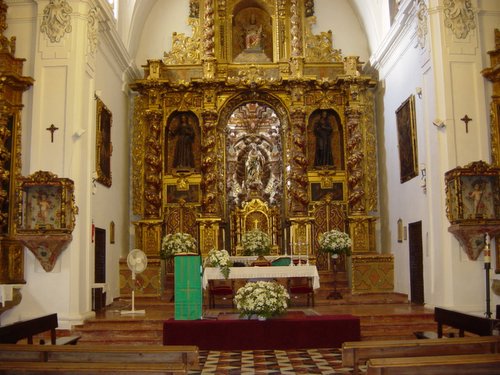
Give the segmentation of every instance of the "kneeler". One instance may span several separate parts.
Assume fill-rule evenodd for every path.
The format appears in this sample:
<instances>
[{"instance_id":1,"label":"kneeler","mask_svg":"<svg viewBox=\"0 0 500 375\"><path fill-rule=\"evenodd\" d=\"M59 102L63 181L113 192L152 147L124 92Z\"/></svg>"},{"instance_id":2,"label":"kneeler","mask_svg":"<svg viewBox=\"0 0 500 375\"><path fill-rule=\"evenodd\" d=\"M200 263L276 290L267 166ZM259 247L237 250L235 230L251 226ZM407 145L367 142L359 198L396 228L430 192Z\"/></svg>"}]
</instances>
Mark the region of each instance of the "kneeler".
<instances>
[{"instance_id":1,"label":"kneeler","mask_svg":"<svg viewBox=\"0 0 500 375\"><path fill-rule=\"evenodd\" d=\"M199 254L179 254L175 256L174 263L175 295L175 320L194 320L201 319L202 315L202 299L201 266L201 260Z\"/></svg>"}]
</instances>

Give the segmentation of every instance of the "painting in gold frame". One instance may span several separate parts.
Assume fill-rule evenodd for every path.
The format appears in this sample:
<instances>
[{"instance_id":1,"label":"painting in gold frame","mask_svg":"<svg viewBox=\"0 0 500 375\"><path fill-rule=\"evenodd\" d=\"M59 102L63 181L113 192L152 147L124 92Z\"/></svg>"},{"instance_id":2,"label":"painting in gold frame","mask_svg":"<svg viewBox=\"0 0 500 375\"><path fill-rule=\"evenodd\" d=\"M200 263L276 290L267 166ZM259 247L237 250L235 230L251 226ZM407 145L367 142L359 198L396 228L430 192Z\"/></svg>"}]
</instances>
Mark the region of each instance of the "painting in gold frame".
<instances>
[{"instance_id":1,"label":"painting in gold frame","mask_svg":"<svg viewBox=\"0 0 500 375\"><path fill-rule=\"evenodd\" d=\"M396 117L398 140L400 163L400 181L403 183L410 180L418 175L418 161L417 150L416 127L415 104L415 98L412 94L408 99L404 101L396 111Z\"/></svg>"},{"instance_id":2,"label":"painting in gold frame","mask_svg":"<svg viewBox=\"0 0 500 375\"><path fill-rule=\"evenodd\" d=\"M97 127L96 138L96 163L97 181L107 187L111 187L112 183L111 168L111 162L112 148L111 137L112 115L111 111L107 108L100 98L96 98L97 105L96 106L96 123Z\"/></svg>"}]
</instances>

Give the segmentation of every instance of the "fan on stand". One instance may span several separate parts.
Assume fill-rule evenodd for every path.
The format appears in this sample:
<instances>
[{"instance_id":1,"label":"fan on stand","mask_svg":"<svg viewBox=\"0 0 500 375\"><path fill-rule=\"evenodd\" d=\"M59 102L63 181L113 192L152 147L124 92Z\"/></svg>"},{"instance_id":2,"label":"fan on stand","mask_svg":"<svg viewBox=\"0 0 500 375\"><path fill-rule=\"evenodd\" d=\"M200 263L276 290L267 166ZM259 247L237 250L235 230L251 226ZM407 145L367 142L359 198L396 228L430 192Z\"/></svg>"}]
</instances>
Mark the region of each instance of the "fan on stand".
<instances>
[{"instance_id":1,"label":"fan on stand","mask_svg":"<svg viewBox=\"0 0 500 375\"><path fill-rule=\"evenodd\" d=\"M129 252L127 259L127 264L132 273L132 309L128 311L121 311L121 314L145 314L145 310L135 310L135 286L136 274L143 272L147 266L147 259L146 255L142 250L138 249L134 249Z\"/></svg>"}]
</instances>

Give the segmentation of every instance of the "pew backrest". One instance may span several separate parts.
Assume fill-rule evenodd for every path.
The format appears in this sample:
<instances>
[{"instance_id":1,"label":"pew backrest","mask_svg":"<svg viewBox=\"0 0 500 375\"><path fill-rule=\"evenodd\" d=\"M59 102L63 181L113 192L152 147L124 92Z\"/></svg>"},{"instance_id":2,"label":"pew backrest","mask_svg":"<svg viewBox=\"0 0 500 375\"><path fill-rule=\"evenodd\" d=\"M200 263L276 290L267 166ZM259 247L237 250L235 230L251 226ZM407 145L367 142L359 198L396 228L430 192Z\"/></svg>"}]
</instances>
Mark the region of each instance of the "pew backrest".
<instances>
[{"instance_id":1,"label":"pew backrest","mask_svg":"<svg viewBox=\"0 0 500 375\"><path fill-rule=\"evenodd\" d=\"M500 366L500 354L466 354L464 355L455 355L437 356L415 357L383 358L370 359L367 363L367 368L366 375L394 375L417 374L461 375L498 375Z\"/></svg>"},{"instance_id":2,"label":"pew backrest","mask_svg":"<svg viewBox=\"0 0 500 375\"><path fill-rule=\"evenodd\" d=\"M481 336L487 336L492 335L493 330L496 325L500 324L499 320L474 315L447 309L435 307L434 314L434 318L437 323L437 334L440 339L443 335L443 326L450 326L459 330L459 336L463 337L466 331Z\"/></svg>"},{"instance_id":3,"label":"pew backrest","mask_svg":"<svg viewBox=\"0 0 500 375\"><path fill-rule=\"evenodd\" d=\"M32 362L77 363L77 362L100 363L160 363L181 364L187 369L197 369L199 365L199 351L197 346L186 346L142 345L87 345L83 344L66 346L50 345L3 344L0 344L0 363L7 362L19 362L23 361Z\"/></svg>"},{"instance_id":4,"label":"pew backrest","mask_svg":"<svg viewBox=\"0 0 500 375\"><path fill-rule=\"evenodd\" d=\"M478 336L474 337L463 337L439 339L388 340L372 341L363 341L345 342L342 346L342 363L344 367L353 367L355 375L358 373L358 364L364 364L367 360L376 358L397 357L438 356L456 354L500 353L500 336Z\"/></svg>"},{"instance_id":5,"label":"pew backrest","mask_svg":"<svg viewBox=\"0 0 500 375\"><path fill-rule=\"evenodd\" d=\"M0 327L0 343L14 344L21 340L26 339L28 344L33 344L33 337L46 332L50 332L50 340L52 345L76 344L81 337L78 335L62 337L58 338L56 330L58 326L58 321L57 314L55 313L36 318L20 321Z\"/></svg>"}]
</instances>

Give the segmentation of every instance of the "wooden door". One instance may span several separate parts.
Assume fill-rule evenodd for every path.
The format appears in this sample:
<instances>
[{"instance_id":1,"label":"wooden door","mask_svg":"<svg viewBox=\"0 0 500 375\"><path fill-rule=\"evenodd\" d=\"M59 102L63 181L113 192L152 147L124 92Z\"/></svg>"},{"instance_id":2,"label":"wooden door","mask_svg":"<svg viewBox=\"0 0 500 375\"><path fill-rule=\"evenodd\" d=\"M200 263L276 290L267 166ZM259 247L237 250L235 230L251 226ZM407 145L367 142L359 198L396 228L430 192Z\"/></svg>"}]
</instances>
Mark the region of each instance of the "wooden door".
<instances>
[{"instance_id":1,"label":"wooden door","mask_svg":"<svg viewBox=\"0 0 500 375\"><path fill-rule=\"evenodd\" d=\"M424 289L423 266L423 253L422 230L422 222L420 221L409 224L409 248L410 270L410 282L411 302L417 304L424 304Z\"/></svg>"}]
</instances>

